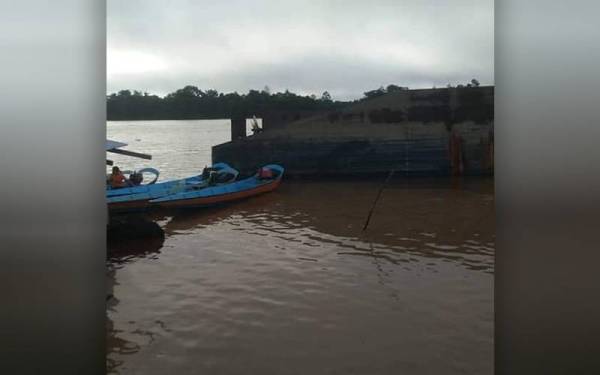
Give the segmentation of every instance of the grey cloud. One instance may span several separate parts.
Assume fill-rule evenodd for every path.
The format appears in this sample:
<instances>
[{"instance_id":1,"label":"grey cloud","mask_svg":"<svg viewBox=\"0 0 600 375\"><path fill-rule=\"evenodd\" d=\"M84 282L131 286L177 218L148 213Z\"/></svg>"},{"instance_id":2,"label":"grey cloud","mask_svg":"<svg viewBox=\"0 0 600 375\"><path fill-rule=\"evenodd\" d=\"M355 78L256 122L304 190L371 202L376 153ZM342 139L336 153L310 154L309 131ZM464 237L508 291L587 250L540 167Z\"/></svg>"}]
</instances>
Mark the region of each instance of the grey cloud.
<instances>
[{"instance_id":1,"label":"grey cloud","mask_svg":"<svg viewBox=\"0 0 600 375\"><path fill-rule=\"evenodd\" d=\"M287 89L297 92L321 94L325 89L340 99L358 98L366 90L391 83L414 87L444 86L477 78L484 84L493 84L493 1L413 2L389 1L338 1L320 2L230 1L214 2L192 1L124 1L108 0L108 51L138 51L156 56L167 63L167 69L145 73L109 75L107 85L109 93L124 88L138 89L160 94L170 92L187 84L193 84L203 88L211 87L225 92L232 91L245 92L268 85L275 91Z\"/></svg>"}]
</instances>

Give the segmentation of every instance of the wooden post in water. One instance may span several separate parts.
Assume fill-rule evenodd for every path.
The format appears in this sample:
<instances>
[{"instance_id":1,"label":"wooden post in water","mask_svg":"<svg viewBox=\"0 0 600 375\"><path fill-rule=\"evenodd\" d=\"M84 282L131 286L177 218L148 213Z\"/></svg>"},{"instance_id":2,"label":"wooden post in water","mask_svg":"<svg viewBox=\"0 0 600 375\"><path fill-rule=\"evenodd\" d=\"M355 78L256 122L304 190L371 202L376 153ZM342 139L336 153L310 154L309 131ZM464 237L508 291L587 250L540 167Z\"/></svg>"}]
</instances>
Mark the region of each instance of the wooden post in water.
<instances>
[{"instance_id":1,"label":"wooden post in water","mask_svg":"<svg viewBox=\"0 0 600 375\"><path fill-rule=\"evenodd\" d=\"M242 139L246 138L246 115L234 115L231 119L231 140L234 141L238 139Z\"/></svg>"}]
</instances>

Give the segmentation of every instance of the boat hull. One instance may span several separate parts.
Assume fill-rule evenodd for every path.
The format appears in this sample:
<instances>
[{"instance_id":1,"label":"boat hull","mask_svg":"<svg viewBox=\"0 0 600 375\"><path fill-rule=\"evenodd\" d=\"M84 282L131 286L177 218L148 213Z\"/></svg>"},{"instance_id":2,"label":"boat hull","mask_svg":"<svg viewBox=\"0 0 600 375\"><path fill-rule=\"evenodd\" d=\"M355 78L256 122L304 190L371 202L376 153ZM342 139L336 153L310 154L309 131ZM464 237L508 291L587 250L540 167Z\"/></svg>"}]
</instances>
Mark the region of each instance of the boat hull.
<instances>
[{"instance_id":1,"label":"boat hull","mask_svg":"<svg viewBox=\"0 0 600 375\"><path fill-rule=\"evenodd\" d=\"M229 202L240 200L273 191L281 184L281 178L249 189L212 196L193 198L189 198L153 203L148 203L151 205L156 205L160 207L169 208L202 207L206 207Z\"/></svg>"},{"instance_id":2,"label":"boat hull","mask_svg":"<svg viewBox=\"0 0 600 375\"><path fill-rule=\"evenodd\" d=\"M130 201L110 203L109 202L108 207L109 211L112 212L125 211L142 210L146 209L150 207L149 199L142 200Z\"/></svg>"},{"instance_id":3,"label":"boat hull","mask_svg":"<svg viewBox=\"0 0 600 375\"><path fill-rule=\"evenodd\" d=\"M180 179L155 184L122 189L107 190L107 204L109 211L114 213L119 212L140 211L150 208L150 200L174 194L185 190L195 186L201 186L204 181L201 175ZM232 175L234 179L237 177L238 171L223 163L218 163L213 166L220 173L228 173Z\"/></svg>"}]
</instances>

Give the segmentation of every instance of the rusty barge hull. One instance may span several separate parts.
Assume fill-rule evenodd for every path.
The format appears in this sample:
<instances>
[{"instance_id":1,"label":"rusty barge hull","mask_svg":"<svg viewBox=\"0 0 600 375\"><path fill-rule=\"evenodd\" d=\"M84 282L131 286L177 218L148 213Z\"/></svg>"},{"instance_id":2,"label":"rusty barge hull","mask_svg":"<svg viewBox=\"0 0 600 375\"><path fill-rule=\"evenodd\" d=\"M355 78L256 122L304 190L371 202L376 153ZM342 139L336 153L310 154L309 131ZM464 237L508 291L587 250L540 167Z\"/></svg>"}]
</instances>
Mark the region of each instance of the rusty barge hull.
<instances>
[{"instance_id":1,"label":"rusty barge hull","mask_svg":"<svg viewBox=\"0 0 600 375\"><path fill-rule=\"evenodd\" d=\"M494 135L493 129L494 105L494 87L478 87L412 90L405 90L354 103L346 108L329 113L316 113L312 116L291 113L265 114L263 120L263 132L250 136L245 136L246 122L244 118L232 118L232 141L214 146L212 150L212 162L227 162L244 173L251 172L255 166L267 163L275 163L285 166L287 175L294 176L333 175L361 175L394 172L408 176L493 175Z\"/></svg>"},{"instance_id":2,"label":"rusty barge hull","mask_svg":"<svg viewBox=\"0 0 600 375\"><path fill-rule=\"evenodd\" d=\"M402 175L421 176L476 175L493 175L490 149L489 145L454 150L447 139L434 140L394 141L295 141L234 142L213 147L213 160L226 160L240 170L249 173L255 166L270 162L285 165L289 175L299 176L322 175L355 175L385 173L393 170Z\"/></svg>"}]
</instances>

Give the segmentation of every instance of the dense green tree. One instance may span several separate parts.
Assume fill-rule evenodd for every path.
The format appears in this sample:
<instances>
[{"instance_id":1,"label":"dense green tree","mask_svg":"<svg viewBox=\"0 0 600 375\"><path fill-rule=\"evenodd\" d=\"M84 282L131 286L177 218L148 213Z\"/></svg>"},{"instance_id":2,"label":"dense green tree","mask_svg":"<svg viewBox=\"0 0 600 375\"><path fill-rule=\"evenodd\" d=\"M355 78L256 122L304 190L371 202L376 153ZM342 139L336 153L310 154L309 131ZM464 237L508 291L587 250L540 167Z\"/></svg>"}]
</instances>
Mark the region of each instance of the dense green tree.
<instances>
[{"instance_id":1,"label":"dense green tree","mask_svg":"<svg viewBox=\"0 0 600 375\"><path fill-rule=\"evenodd\" d=\"M314 96L301 96L289 91L273 93L266 87L262 91L250 90L247 94L231 93L220 93L216 90L210 89L204 91L195 86L189 85L168 94L163 98L138 91L122 90L107 96L107 116L109 120L168 119L197 119L228 118L235 114L242 114L251 115L274 110L282 111L305 110L327 110L339 108L348 102L331 101L330 95L328 101L319 100Z\"/></svg>"},{"instance_id":2,"label":"dense green tree","mask_svg":"<svg viewBox=\"0 0 600 375\"><path fill-rule=\"evenodd\" d=\"M321 101L329 102L332 101L332 98L328 91L324 91L321 97Z\"/></svg>"},{"instance_id":3,"label":"dense green tree","mask_svg":"<svg viewBox=\"0 0 600 375\"><path fill-rule=\"evenodd\" d=\"M395 85L393 84L391 84L386 87L386 92L388 93L400 91L404 90L408 90L408 87L404 87Z\"/></svg>"},{"instance_id":4,"label":"dense green tree","mask_svg":"<svg viewBox=\"0 0 600 375\"><path fill-rule=\"evenodd\" d=\"M161 97L140 91L123 90L107 95L107 120L128 120L189 119L204 119L229 118L234 114L251 116L270 111L300 111L309 110L329 111L336 110L352 102L334 101L326 90L320 97L313 95L300 96L290 91L271 93L267 85L262 91L254 90L249 90L247 94L241 94L237 92L221 93L214 89L202 90L195 86L189 85ZM392 92L405 90L409 88L391 84L385 88L382 86L375 90L366 91L362 100L368 100ZM467 86L472 87L479 86L479 82L474 79ZM466 86L458 85L459 89Z\"/></svg>"},{"instance_id":5,"label":"dense green tree","mask_svg":"<svg viewBox=\"0 0 600 375\"><path fill-rule=\"evenodd\" d=\"M366 92L364 92L365 97L368 98L372 98L380 96L385 94L386 92L385 88L382 85L381 87L375 90L371 90Z\"/></svg>"}]
</instances>

